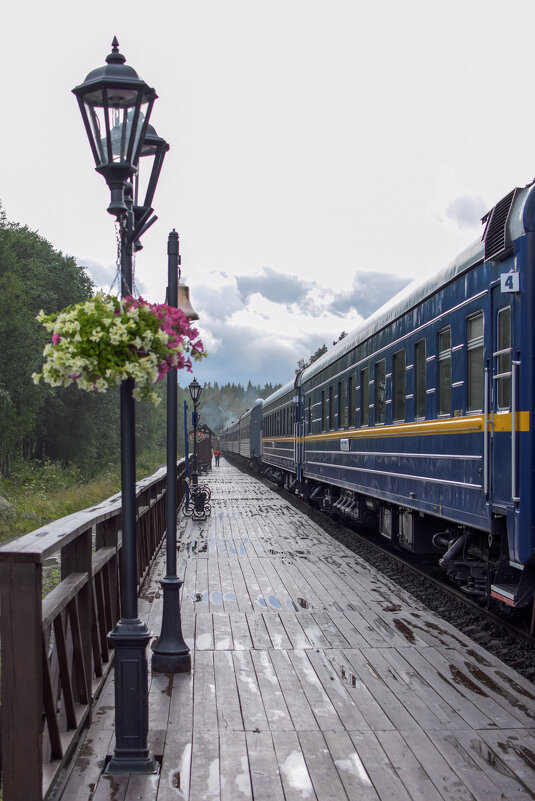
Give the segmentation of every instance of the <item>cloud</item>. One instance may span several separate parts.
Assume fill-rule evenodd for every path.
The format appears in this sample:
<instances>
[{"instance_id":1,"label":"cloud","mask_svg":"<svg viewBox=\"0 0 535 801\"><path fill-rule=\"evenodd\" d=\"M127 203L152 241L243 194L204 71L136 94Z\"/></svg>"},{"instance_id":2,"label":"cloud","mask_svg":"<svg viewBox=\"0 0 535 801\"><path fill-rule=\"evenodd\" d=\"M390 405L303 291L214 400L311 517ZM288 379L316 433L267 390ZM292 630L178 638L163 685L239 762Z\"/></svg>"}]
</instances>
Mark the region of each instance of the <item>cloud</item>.
<instances>
[{"instance_id":1,"label":"cloud","mask_svg":"<svg viewBox=\"0 0 535 801\"><path fill-rule=\"evenodd\" d=\"M341 316L346 315L353 308L363 319L367 318L411 281L412 279L387 273L371 272L355 272L352 287L346 291L337 294L328 307L328 310Z\"/></svg>"},{"instance_id":2,"label":"cloud","mask_svg":"<svg viewBox=\"0 0 535 801\"><path fill-rule=\"evenodd\" d=\"M77 259L79 265L84 268L91 278L97 288L106 291L120 293L120 278L118 274L116 265L110 266L106 266L89 259ZM146 285L134 276L135 288L135 294L145 295L147 290Z\"/></svg>"},{"instance_id":3,"label":"cloud","mask_svg":"<svg viewBox=\"0 0 535 801\"><path fill-rule=\"evenodd\" d=\"M115 265L111 266L106 266L89 259L78 259L79 265L84 268L98 287L110 287L114 281L117 269ZM119 284L118 279L116 284Z\"/></svg>"},{"instance_id":4,"label":"cloud","mask_svg":"<svg viewBox=\"0 0 535 801\"><path fill-rule=\"evenodd\" d=\"M295 276L283 274L269 267L264 267L261 276L238 276L236 280L238 291L245 304L252 294L259 294L272 302L289 304L302 302L307 295L309 284Z\"/></svg>"},{"instance_id":5,"label":"cloud","mask_svg":"<svg viewBox=\"0 0 535 801\"><path fill-rule=\"evenodd\" d=\"M488 209L488 205L482 197L469 195L460 195L453 200L446 209L445 215L454 222L461 228L472 228L481 225L481 219Z\"/></svg>"},{"instance_id":6,"label":"cloud","mask_svg":"<svg viewBox=\"0 0 535 801\"><path fill-rule=\"evenodd\" d=\"M261 276L233 277L214 273L212 284L195 286L192 290L192 302L199 314L199 329L210 357L194 369L199 380L222 383L233 382L263 384L267 382L285 383L294 377L298 360L307 359L323 344L331 345L343 330L350 331L408 283L409 279L386 273L372 272L356 272L349 290L338 292L314 282L307 283L265 267Z\"/></svg>"},{"instance_id":7,"label":"cloud","mask_svg":"<svg viewBox=\"0 0 535 801\"><path fill-rule=\"evenodd\" d=\"M206 285L199 285L191 289L190 298L195 308L199 312L202 308L203 314L207 314L210 318L218 320L224 319L230 316L235 312L244 307L244 302L238 293L235 280L231 278L224 284L220 286Z\"/></svg>"}]
</instances>

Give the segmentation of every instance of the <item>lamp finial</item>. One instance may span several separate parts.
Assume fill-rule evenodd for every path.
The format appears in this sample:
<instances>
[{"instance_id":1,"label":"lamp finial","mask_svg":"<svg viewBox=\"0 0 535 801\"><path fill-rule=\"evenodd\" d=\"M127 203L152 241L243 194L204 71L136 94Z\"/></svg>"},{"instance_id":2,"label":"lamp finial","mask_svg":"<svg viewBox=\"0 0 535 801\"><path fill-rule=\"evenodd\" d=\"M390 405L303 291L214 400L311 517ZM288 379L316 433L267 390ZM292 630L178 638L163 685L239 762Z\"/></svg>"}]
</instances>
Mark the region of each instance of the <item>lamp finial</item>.
<instances>
[{"instance_id":1,"label":"lamp finial","mask_svg":"<svg viewBox=\"0 0 535 801\"><path fill-rule=\"evenodd\" d=\"M106 63L111 64L125 64L126 59L119 51L119 44L118 40L115 35L112 42L112 52L108 55L106 59Z\"/></svg>"}]
</instances>

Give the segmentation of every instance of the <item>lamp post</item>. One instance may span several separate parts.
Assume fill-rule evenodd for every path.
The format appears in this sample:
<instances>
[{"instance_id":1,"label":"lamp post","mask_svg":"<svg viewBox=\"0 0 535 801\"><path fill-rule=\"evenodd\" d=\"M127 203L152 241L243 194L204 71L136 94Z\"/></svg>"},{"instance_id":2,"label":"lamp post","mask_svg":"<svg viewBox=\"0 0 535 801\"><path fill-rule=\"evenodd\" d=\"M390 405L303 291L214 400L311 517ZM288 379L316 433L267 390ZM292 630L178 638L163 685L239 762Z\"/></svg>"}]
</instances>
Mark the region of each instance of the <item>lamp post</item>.
<instances>
[{"instance_id":1,"label":"lamp post","mask_svg":"<svg viewBox=\"0 0 535 801\"><path fill-rule=\"evenodd\" d=\"M106 65L90 72L83 83L72 90L78 101L97 171L104 176L112 195L108 212L116 217L120 227L121 261L121 293L124 297L132 294L132 256L134 248L139 249L139 239L156 218L149 219L152 213L152 200L164 156L169 146L162 140L145 143L151 111L157 95L125 61L115 37L111 52L106 59ZM138 616L137 598L138 576L136 545L135 443L134 380L128 379L121 383L121 465L122 521L121 617L109 636L115 650L115 726L116 742L114 754L106 770L112 774L156 772L157 766L148 746L148 674L146 648L151 634ZM138 167L140 156L153 156L153 162L143 207L137 205Z\"/></svg>"},{"instance_id":2,"label":"lamp post","mask_svg":"<svg viewBox=\"0 0 535 801\"><path fill-rule=\"evenodd\" d=\"M177 529L176 525L177 509L177 373L176 368L168 372L167 381L167 486L166 509L167 520L166 537L166 577L160 581L163 591L163 611L161 633L157 644L154 649L151 663L153 672L166 673L190 672L191 668L191 659L189 649L183 638L180 615L180 589L183 583L177 576L177 555L176 551ZM174 230L168 236L168 287L167 304L173 307L181 308L189 319L199 319L187 298L188 306L179 304L178 296L180 271L179 238L178 233Z\"/></svg>"},{"instance_id":3,"label":"lamp post","mask_svg":"<svg viewBox=\"0 0 535 801\"><path fill-rule=\"evenodd\" d=\"M198 486L198 472L197 437L198 414L197 410L202 392L202 388L195 378L188 386L194 409L193 414L193 446L194 444L193 457L192 484L194 488Z\"/></svg>"}]
</instances>

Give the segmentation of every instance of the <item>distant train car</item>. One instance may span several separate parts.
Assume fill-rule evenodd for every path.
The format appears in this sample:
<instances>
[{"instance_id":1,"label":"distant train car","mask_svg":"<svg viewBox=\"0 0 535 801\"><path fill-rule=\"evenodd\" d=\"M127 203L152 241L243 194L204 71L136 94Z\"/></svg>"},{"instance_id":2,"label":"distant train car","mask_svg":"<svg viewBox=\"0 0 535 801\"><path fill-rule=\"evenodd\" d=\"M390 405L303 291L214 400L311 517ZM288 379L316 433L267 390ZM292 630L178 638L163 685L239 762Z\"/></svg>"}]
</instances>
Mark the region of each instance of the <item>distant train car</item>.
<instances>
[{"instance_id":1,"label":"distant train car","mask_svg":"<svg viewBox=\"0 0 535 801\"><path fill-rule=\"evenodd\" d=\"M297 476L296 431L298 408L295 381L291 381L276 391L265 400L262 409L262 462L267 471L268 475L278 480L282 479L283 471L293 476Z\"/></svg>"},{"instance_id":2,"label":"distant train car","mask_svg":"<svg viewBox=\"0 0 535 801\"><path fill-rule=\"evenodd\" d=\"M222 454L226 455L230 454L238 456L252 464L260 465L261 449L262 409L263 399L258 399L252 408L248 410L237 420L225 428L220 437Z\"/></svg>"},{"instance_id":3,"label":"distant train car","mask_svg":"<svg viewBox=\"0 0 535 801\"><path fill-rule=\"evenodd\" d=\"M408 287L290 382L265 400L263 408L262 468L277 480L336 515L359 522L376 522L382 534L400 547L419 553L438 552L442 566L468 593L494 599L511 607L528 605L533 599L535 588L535 424L535 185L509 192L486 216L483 237L445 268L419 285Z\"/></svg>"},{"instance_id":4,"label":"distant train car","mask_svg":"<svg viewBox=\"0 0 535 801\"><path fill-rule=\"evenodd\" d=\"M223 453L239 454L239 421L234 421L224 429L220 436L220 446Z\"/></svg>"}]
</instances>

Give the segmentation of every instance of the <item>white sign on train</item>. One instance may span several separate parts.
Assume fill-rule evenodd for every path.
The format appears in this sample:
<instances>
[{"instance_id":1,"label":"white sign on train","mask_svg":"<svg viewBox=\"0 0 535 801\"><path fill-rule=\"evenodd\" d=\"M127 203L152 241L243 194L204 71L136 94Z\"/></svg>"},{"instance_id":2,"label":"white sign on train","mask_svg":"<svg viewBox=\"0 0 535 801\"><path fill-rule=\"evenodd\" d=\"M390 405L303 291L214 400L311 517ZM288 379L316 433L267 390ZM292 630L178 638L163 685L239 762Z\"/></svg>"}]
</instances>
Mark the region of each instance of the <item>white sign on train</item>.
<instances>
[{"instance_id":1,"label":"white sign on train","mask_svg":"<svg viewBox=\"0 0 535 801\"><path fill-rule=\"evenodd\" d=\"M501 292L503 293L520 292L520 276L518 272L510 272L501 274Z\"/></svg>"}]
</instances>

